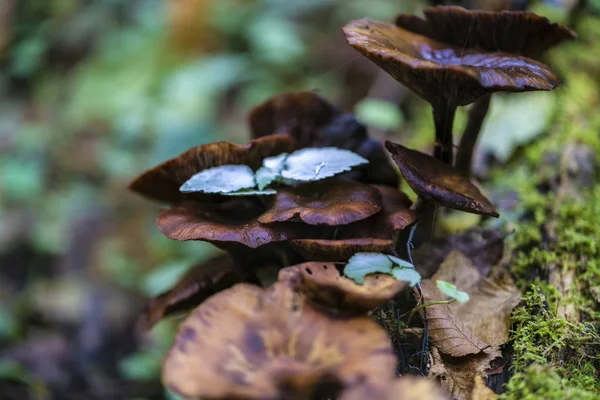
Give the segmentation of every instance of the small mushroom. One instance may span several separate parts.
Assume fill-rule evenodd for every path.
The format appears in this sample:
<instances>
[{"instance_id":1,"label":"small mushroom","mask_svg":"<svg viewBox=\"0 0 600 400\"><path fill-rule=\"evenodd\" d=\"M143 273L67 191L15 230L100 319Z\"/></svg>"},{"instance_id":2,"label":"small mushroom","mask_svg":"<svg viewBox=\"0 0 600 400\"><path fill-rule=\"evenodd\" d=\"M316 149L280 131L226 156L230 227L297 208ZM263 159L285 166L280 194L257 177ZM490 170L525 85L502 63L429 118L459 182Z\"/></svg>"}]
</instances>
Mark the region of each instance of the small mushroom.
<instances>
[{"instance_id":1,"label":"small mushroom","mask_svg":"<svg viewBox=\"0 0 600 400\"><path fill-rule=\"evenodd\" d=\"M290 242L292 249L296 251L307 261L346 261L356 253L361 252L391 253L393 248L393 241L391 240L372 238L356 238L352 239L331 240L323 239L295 239Z\"/></svg>"},{"instance_id":2,"label":"small mushroom","mask_svg":"<svg viewBox=\"0 0 600 400\"><path fill-rule=\"evenodd\" d=\"M312 92L293 92L275 96L253 109L249 116L253 137L263 137L269 135L281 133L290 133L298 142L301 147L336 147L353 151L370 161L364 170L353 171L347 175L353 176L360 175L357 179L369 183L377 183L396 187L398 183L398 176L380 142L369 138L366 127L362 124L350 113L343 113L340 109L321 97Z\"/></svg>"},{"instance_id":3,"label":"small mushroom","mask_svg":"<svg viewBox=\"0 0 600 400\"><path fill-rule=\"evenodd\" d=\"M139 319L139 324L142 329L148 330L165 317L181 312L188 311L196 307L209 297L244 280L235 266L231 257L223 255L194 266L185 274L178 281L171 289L149 300L145 309Z\"/></svg>"},{"instance_id":4,"label":"small mushroom","mask_svg":"<svg viewBox=\"0 0 600 400\"><path fill-rule=\"evenodd\" d=\"M469 104L487 94L499 91L519 92L537 90L552 90L558 83L558 78L543 64L528 58L504 52L494 52L454 45L439 41L392 24L365 19L349 22L343 29L349 44L401 83L430 103L432 107L436 131L435 158L452 165L453 157L452 126L456 107Z\"/></svg>"},{"instance_id":5,"label":"small mushroom","mask_svg":"<svg viewBox=\"0 0 600 400\"><path fill-rule=\"evenodd\" d=\"M337 311L356 313L365 313L389 301L408 286L408 282L398 280L387 274L370 274L366 276L363 284L358 284L343 275L343 264L337 263L315 262L309 262L282 269L279 274L279 281L288 282L298 291L315 303Z\"/></svg>"},{"instance_id":6,"label":"small mushroom","mask_svg":"<svg viewBox=\"0 0 600 400\"><path fill-rule=\"evenodd\" d=\"M392 153L392 157L398 166L402 175L412 189L423 199L438 203L443 206L467 212L484 215L498 217L498 213L489 201L470 180L448 165L430 156L386 140L385 147Z\"/></svg>"},{"instance_id":7,"label":"small mushroom","mask_svg":"<svg viewBox=\"0 0 600 400\"><path fill-rule=\"evenodd\" d=\"M379 192L371 186L347 179L341 178L336 178L301 184L294 188L284 189L279 190L273 203L258 219L261 223L270 224L277 222L298 220L310 225L322 225L335 226L344 225L365 219L379 212L382 207Z\"/></svg>"},{"instance_id":8,"label":"small mushroom","mask_svg":"<svg viewBox=\"0 0 600 400\"><path fill-rule=\"evenodd\" d=\"M515 11L496 12L476 10L467 10L460 7L450 6L446 7L431 7L424 10L424 18L412 15L398 15L395 24L409 31L455 46L492 51L500 51L537 59L550 48L566 40L574 39L577 35L566 26L551 22L546 18L529 12ZM486 95L475 103L469 113L469 119L456 154L456 166L459 171L468 176L471 168L473 150L490 103L490 95Z\"/></svg>"},{"instance_id":9,"label":"small mushroom","mask_svg":"<svg viewBox=\"0 0 600 400\"><path fill-rule=\"evenodd\" d=\"M206 300L181 324L173 345L163 363L162 378L165 386L175 393L185 398L224 399L284 399L333 398L359 385L370 384L379 387L386 387L394 378L396 359L386 332L367 316L346 317L332 314L313 306L282 281L265 290L249 284L240 284L221 292Z\"/></svg>"},{"instance_id":10,"label":"small mushroom","mask_svg":"<svg viewBox=\"0 0 600 400\"><path fill-rule=\"evenodd\" d=\"M162 202L174 203L195 198L205 200L216 197L197 193L192 195L183 193L179 191L182 184L195 174L203 170L219 166L231 164L237 165L242 164L247 165L253 169L258 169L262 164L263 159L295 150L296 146L295 140L290 135L278 135L256 139L243 146L227 142L216 142L193 147L180 155L161 164L145 172L130 183L129 189L151 199Z\"/></svg>"},{"instance_id":11,"label":"small mushroom","mask_svg":"<svg viewBox=\"0 0 600 400\"><path fill-rule=\"evenodd\" d=\"M207 204L196 202L187 202L159 211L157 218L157 225L161 233L171 239L182 241L195 240L207 241L223 248L233 243L239 243L251 248L256 248L272 242L278 242L300 237L304 227L293 224L280 223L267 225L259 222L257 218L260 214L247 200L235 198L219 204Z\"/></svg>"}]
</instances>

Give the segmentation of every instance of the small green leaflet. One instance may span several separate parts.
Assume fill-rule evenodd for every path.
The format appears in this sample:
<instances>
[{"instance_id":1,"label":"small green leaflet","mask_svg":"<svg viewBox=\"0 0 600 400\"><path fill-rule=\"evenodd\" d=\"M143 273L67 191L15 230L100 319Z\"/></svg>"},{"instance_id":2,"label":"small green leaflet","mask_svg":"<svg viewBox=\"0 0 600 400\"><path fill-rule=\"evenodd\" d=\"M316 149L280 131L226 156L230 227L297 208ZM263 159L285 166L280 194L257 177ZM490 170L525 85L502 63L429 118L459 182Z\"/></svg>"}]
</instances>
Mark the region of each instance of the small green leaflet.
<instances>
[{"instance_id":1,"label":"small green leaflet","mask_svg":"<svg viewBox=\"0 0 600 400\"><path fill-rule=\"evenodd\" d=\"M352 167L368 163L366 159L350 151L331 147L326 148L307 148L294 152L287 157L282 174L283 178L301 181L313 181L331 177L342 172L349 171Z\"/></svg>"},{"instance_id":2,"label":"small green leaflet","mask_svg":"<svg viewBox=\"0 0 600 400\"><path fill-rule=\"evenodd\" d=\"M357 283L362 284L366 275L377 272L390 274L393 265L391 260L384 254L380 253L357 253L351 257L344 269L344 275L352 279Z\"/></svg>"},{"instance_id":3,"label":"small green leaflet","mask_svg":"<svg viewBox=\"0 0 600 400\"><path fill-rule=\"evenodd\" d=\"M226 193L235 192L242 189L255 188L254 173L247 165L225 165L204 170L194 175L189 179L180 187L180 191L185 193L190 192L219 193Z\"/></svg>"},{"instance_id":4,"label":"small green leaflet","mask_svg":"<svg viewBox=\"0 0 600 400\"><path fill-rule=\"evenodd\" d=\"M273 195L277 194L277 191L272 189L261 190L249 189L245 189L234 192L222 193L223 195L230 196L240 196L261 195Z\"/></svg>"},{"instance_id":5,"label":"small green leaflet","mask_svg":"<svg viewBox=\"0 0 600 400\"><path fill-rule=\"evenodd\" d=\"M274 157L265 158L263 161L263 166L256 172L255 176L255 180L259 190L262 190L274 181L281 179L281 172L284 167L284 163L287 157L287 153L284 153Z\"/></svg>"},{"instance_id":6,"label":"small green leaflet","mask_svg":"<svg viewBox=\"0 0 600 400\"><path fill-rule=\"evenodd\" d=\"M356 253L348 262L344 269L344 275L353 280L358 284L362 284L366 275L374 273L385 273L393 276L398 280L406 281L412 287L421 281L421 277L412 264L400 258L380 253Z\"/></svg>"},{"instance_id":7,"label":"small green leaflet","mask_svg":"<svg viewBox=\"0 0 600 400\"><path fill-rule=\"evenodd\" d=\"M460 303L465 303L469 300L470 296L466 292L458 290L456 286L448 282L441 280L437 280L436 283L439 290L444 294L454 299Z\"/></svg>"}]
</instances>

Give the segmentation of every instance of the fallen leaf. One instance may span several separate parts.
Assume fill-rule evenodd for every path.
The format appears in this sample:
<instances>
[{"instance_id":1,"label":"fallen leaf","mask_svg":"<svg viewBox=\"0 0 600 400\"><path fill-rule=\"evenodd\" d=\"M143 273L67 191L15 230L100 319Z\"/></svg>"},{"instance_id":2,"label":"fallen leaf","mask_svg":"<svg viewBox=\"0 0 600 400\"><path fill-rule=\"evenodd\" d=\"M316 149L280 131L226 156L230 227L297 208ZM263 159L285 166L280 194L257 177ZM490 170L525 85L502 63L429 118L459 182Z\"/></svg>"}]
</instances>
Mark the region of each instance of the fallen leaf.
<instances>
[{"instance_id":1,"label":"fallen leaf","mask_svg":"<svg viewBox=\"0 0 600 400\"><path fill-rule=\"evenodd\" d=\"M389 400L444 400L449 399L441 389L439 384L432 380L423 377L407 375L397 379L393 384L387 398Z\"/></svg>"},{"instance_id":2,"label":"fallen leaf","mask_svg":"<svg viewBox=\"0 0 600 400\"><path fill-rule=\"evenodd\" d=\"M474 286L480 281L482 276L471 260L458 250L452 250L440 265L438 270L431 279L432 281L441 280L456 285L458 289L469 293Z\"/></svg>"},{"instance_id":3,"label":"fallen leaf","mask_svg":"<svg viewBox=\"0 0 600 400\"><path fill-rule=\"evenodd\" d=\"M426 316L428 324L428 334L433 344L440 352L456 357L460 357L472 354L477 354L485 350L490 349L490 345L483 342L478 338L460 321L447 304L437 304L426 307ZM423 299L425 303L435 302L444 300L443 295L431 280L422 281L420 286ZM415 289L417 300L420 301L419 291ZM424 314L422 309L420 312L422 317Z\"/></svg>"},{"instance_id":4,"label":"fallen leaf","mask_svg":"<svg viewBox=\"0 0 600 400\"><path fill-rule=\"evenodd\" d=\"M431 366L428 376L437 380L445 391L455 400L470 400L474 399L473 395L476 384L475 378L479 376L485 377L491 361L500 355L499 351L490 349L490 351L480 352L476 354L458 358L441 354L437 348L433 347L431 353Z\"/></svg>"},{"instance_id":5,"label":"fallen leaf","mask_svg":"<svg viewBox=\"0 0 600 400\"><path fill-rule=\"evenodd\" d=\"M482 377L477 375L475 378L474 388L471 396L471 400L495 400L498 398L497 394L492 391L489 387L487 387Z\"/></svg>"}]
</instances>

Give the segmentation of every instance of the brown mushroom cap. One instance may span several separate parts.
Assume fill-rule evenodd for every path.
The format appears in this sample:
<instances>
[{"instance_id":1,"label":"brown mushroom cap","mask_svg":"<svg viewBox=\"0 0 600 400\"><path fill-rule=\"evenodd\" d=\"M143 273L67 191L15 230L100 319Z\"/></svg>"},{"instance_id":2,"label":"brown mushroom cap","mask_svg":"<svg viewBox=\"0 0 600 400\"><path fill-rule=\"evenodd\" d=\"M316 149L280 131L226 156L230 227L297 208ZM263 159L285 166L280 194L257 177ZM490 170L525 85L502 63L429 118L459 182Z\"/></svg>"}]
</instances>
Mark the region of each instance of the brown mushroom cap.
<instances>
[{"instance_id":1,"label":"brown mushroom cap","mask_svg":"<svg viewBox=\"0 0 600 400\"><path fill-rule=\"evenodd\" d=\"M343 264L319 262L309 262L282 269L279 274L279 280L292 283L296 290L302 293L315 303L332 309L359 313L363 313L376 308L390 300L407 287L408 282L398 280L387 274L370 274L365 277L364 283L360 285L343 275L341 271Z\"/></svg>"},{"instance_id":2,"label":"brown mushroom cap","mask_svg":"<svg viewBox=\"0 0 600 400\"><path fill-rule=\"evenodd\" d=\"M454 168L430 156L386 140L386 148L392 153L392 157L398 166L402 175L412 189L421 197L438 203L443 206L467 212L497 217L500 215L489 201L470 180L462 175Z\"/></svg>"},{"instance_id":3,"label":"brown mushroom cap","mask_svg":"<svg viewBox=\"0 0 600 400\"><path fill-rule=\"evenodd\" d=\"M500 91L518 92L538 90L552 90L560 81L545 65L534 60L508 53L493 52L450 45L407 30L393 24L364 19L349 22L343 29L349 44L391 75L395 79L435 106L442 102L458 106L470 104L485 94Z\"/></svg>"},{"instance_id":4,"label":"brown mushroom cap","mask_svg":"<svg viewBox=\"0 0 600 400\"><path fill-rule=\"evenodd\" d=\"M194 266L186 273L178 281L171 289L150 299L147 303L146 308L138 320L143 330L149 330L157 323L167 316L193 309L210 296L243 281L242 277L235 267L232 259L227 255L223 255Z\"/></svg>"},{"instance_id":5,"label":"brown mushroom cap","mask_svg":"<svg viewBox=\"0 0 600 400\"><path fill-rule=\"evenodd\" d=\"M306 261L346 261L356 253L361 252L366 252L389 253L393 247L393 241L391 240L372 238L356 238L354 239L331 240L321 239L296 239L291 241L291 247L301 255Z\"/></svg>"},{"instance_id":6,"label":"brown mushroom cap","mask_svg":"<svg viewBox=\"0 0 600 400\"><path fill-rule=\"evenodd\" d=\"M335 178L320 181L301 184L294 188L288 188L279 190L273 203L258 219L261 223L268 224L285 221L299 220L310 225L326 225L333 226L344 225L365 219L375 214L381 210L381 199L377 190L370 186L362 183L342 178Z\"/></svg>"},{"instance_id":7,"label":"brown mushroom cap","mask_svg":"<svg viewBox=\"0 0 600 400\"><path fill-rule=\"evenodd\" d=\"M296 149L295 139L288 135L277 135L253 140L245 145L238 145L227 142L216 142L193 147L180 155L161 164L143 173L130 183L129 189L153 200L164 202L173 203L192 198L208 199L212 196L197 194L184 194L179 191L181 185L195 174L206 169L229 164L235 165L244 164L255 170L261 166L264 158L290 152Z\"/></svg>"},{"instance_id":8,"label":"brown mushroom cap","mask_svg":"<svg viewBox=\"0 0 600 400\"><path fill-rule=\"evenodd\" d=\"M157 216L157 225L161 233L171 239L182 241L193 240L207 241L221 247L225 246L229 243L239 243L251 248L256 248L272 242L277 242L300 237L303 227L295 224L274 224L266 225L261 223L256 219L258 215L245 199L235 198L220 204L206 204L195 202L183 203L160 211Z\"/></svg>"},{"instance_id":9,"label":"brown mushroom cap","mask_svg":"<svg viewBox=\"0 0 600 400\"><path fill-rule=\"evenodd\" d=\"M289 132L297 141L301 147L336 147L352 151L369 160L369 164L365 167L347 174L353 177L358 176L358 180L370 183L378 183L393 186L398 186L398 176L380 142L369 138L366 127L358 121L352 114L344 113L338 108L313 92L292 92L275 96L253 109L249 116L253 137L260 137L285 132Z\"/></svg>"},{"instance_id":10,"label":"brown mushroom cap","mask_svg":"<svg viewBox=\"0 0 600 400\"><path fill-rule=\"evenodd\" d=\"M396 359L386 332L367 316L351 317L334 316L312 306L283 283L277 283L267 290L247 284L239 284L215 295L204 302L181 324L174 343L163 364L162 377L164 384L175 393L187 398L226 399L257 399L310 398L316 388L325 383L337 383L343 390L363 384L387 385L394 377Z\"/></svg>"},{"instance_id":11,"label":"brown mushroom cap","mask_svg":"<svg viewBox=\"0 0 600 400\"><path fill-rule=\"evenodd\" d=\"M438 41L464 48L475 48L490 51L498 51L519 54L527 57L536 58L549 49L562 41L575 38L576 34L566 26L551 22L546 18L530 12L518 11L503 11L499 12L475 10L467 10L461 7L453 6L428 7L424 11L424 18L413 15L401 14L396 19L396 25L402 28Z\"/></svg>"}]
</instances>

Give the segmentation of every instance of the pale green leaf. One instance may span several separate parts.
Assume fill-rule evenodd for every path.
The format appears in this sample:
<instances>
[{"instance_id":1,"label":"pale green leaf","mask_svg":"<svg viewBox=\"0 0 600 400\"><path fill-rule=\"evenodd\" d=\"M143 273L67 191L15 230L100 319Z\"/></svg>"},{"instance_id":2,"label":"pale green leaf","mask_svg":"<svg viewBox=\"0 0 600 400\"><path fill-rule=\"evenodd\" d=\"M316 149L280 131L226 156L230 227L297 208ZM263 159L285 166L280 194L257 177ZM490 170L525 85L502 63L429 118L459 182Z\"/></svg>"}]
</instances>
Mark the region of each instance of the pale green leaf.
<instances>
[{"instance_id":1,"label":"pale green leaf","mask_svg":"<svg viewBox=\"0 0 600 400\"><path fill-rule=\"evenodd\" d=\"M392 276L397 280L409 282L410 287L414 287L418 283L421 281L421 276L414 268L406 267L396 267L391 270Z\"/></svg>"},{"instance_id":2,"label":"pale green leaf","mask_svg":"<svg viewBox=\"0 0 600 400\"><path fill-rule=\"evenodd\" d=\"M399 267L404 268L414 269L414 265L407 261L391 255L386 256L396 265Z\"/></svg>"},{"instance_id":3,"label":"pale green leaf","mask_svg":"<svg viewBox=\"0 0 600 400\"><path fill-rule=\"evenodd\" d=\"M379 253L357 253L351 257L344 269L344 275L358 283L362 284L366 275L374 273L386 273L390 274L393 265L390 259L385 254Z\"/></svg>"},{"instance_id":4,"label":"pale green leaf","mask_svg":"<svg viewBox=\"0 0 600 400\"><path fill-rule=\"evenodd\" d=\"M437 280L436 283L439 290L447 296L457 300L460 303L465 303L469 301L469 297L468 293L458 290L456 286L448 282L441 280Z\"/></svg>"},{"instance_id":5,"label":"pale green leaf","mask_svg":"<svg viewBox=\"0 0 600 400\"><path fill-rule=\"evenodd\" d=\"M368 161L360 156L350 151L331 147L329 148L308 148L297 151L288 156L282 174L283 178L291 179L301 181L313 181L331 177L342 172L349 171L352 167L368 163Z\"/></svg>"},{"instance_id":6,"label":"pale green leaf","mask_svg":"<svg viewBox=\"0 0 600 400\"><path fill-rule=\"evenodd\" d=\"M255 180L259 189L262 190L274 181L281 179L281 172L284 166L284 163L287 157L287 153L284 153L277 156L264 159L262 167L256 172L255 176Z\"/></svg>"},{"instance_id":7,"label":"pale green leaf","mask_svg":"<svg viewBox=\"0 0 600 400\"><path fill-rule=\"evenodd\" d=\"M221 194L228 196L242 196L261 195L274 195L277 193L276 190L271 189L261 190L257 190L248 189L244 190L239 190L241 191L223 193Z\"/></svg>"},{"instance_id":8,"label":"pale green leaf","mask_svg":"<svg viewBox=\"0 0 600 400\"><path fill-rule=\"evenodd\" d=\"M253 171L247 165L225 165L202 171L194 175L179 188L181 192L225 193L238 191L242 189L254 188L255 184Z\"/></svg>"}]
</instances>

